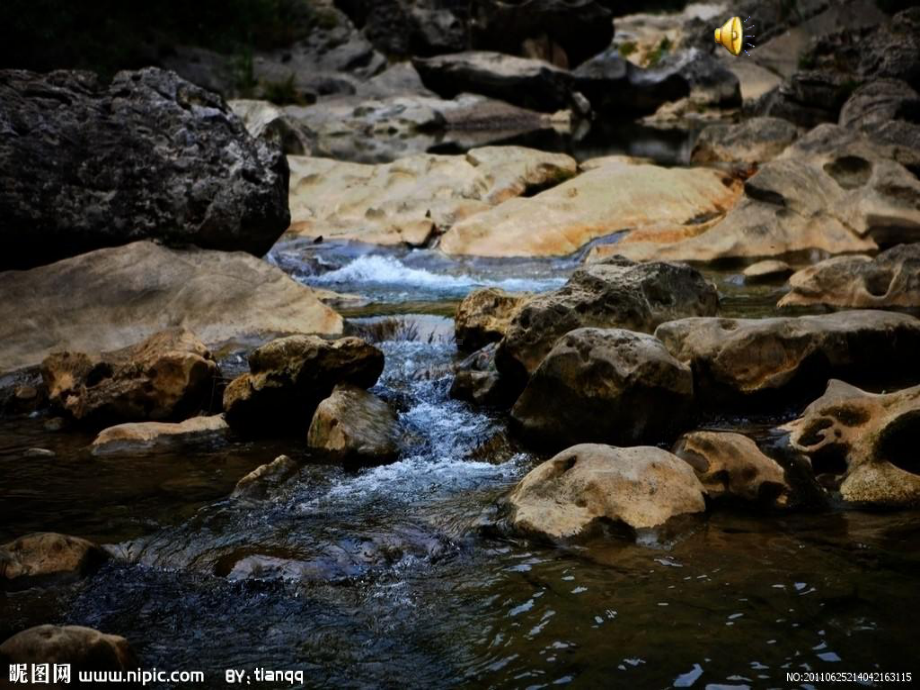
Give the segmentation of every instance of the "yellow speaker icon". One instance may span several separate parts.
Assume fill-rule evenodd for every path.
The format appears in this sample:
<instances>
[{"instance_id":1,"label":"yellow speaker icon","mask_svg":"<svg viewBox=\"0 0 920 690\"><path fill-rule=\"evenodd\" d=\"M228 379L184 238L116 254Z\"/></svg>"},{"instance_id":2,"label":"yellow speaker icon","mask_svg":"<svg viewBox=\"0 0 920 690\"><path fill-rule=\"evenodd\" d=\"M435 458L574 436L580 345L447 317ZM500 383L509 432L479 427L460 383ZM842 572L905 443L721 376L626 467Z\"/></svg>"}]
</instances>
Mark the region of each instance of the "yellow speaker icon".
<instances>
[{"instance_id":1,"label":"yellow speaker icon","mask_svg":"<svg viewBox=\"0 0 920 690\"><path fill-rule=\"evenodd\" d=\"M733 55L738 56L743 51L744 35L744 31L740 17L737 16L730 19L720 28L715 29L715 42L721 45Z\"/></svg>"}]
</instances>

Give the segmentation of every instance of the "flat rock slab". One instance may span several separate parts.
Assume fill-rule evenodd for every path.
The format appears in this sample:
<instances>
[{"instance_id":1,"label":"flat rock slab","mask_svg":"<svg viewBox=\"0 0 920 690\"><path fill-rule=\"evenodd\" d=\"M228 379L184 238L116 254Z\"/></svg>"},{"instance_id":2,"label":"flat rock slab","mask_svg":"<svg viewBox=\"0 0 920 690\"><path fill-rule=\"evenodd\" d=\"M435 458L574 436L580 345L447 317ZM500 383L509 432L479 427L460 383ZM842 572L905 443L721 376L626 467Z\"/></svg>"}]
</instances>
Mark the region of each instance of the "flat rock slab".
<instances>
[{"instance_id":1,"label":"flat rock slab","mask_svg":"<svg viewBox=\"0 0 920 690\"><path fill-rule=\"evenodd\" d=\"M195 417L180 423L147 422L122 424L107 428L100 433L91 445L91 453L96 456L119 455L135 455L166 451L195 444L218 442L226 438L229 432L229 427L221 415Z\"/></svg>"}]
</instances>

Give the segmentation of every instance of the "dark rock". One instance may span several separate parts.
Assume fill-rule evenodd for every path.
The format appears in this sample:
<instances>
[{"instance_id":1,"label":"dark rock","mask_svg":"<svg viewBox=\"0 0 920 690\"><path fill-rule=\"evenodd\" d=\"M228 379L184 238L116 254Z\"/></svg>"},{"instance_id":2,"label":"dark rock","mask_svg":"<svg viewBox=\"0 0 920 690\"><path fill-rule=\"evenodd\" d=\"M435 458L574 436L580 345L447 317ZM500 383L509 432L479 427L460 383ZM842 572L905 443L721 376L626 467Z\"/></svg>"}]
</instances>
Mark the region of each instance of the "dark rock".
<instances>
[{"instance_id":1,"label":"dark rock","mask_svg":"<svg viewBox=\"0 0 920 690\"><path fill-rule=\"evenodd\" d=\"M0 242L0 269L32 267L106 246L116 246L147 237L172 245L196 244L201 247L264 254L289 226L287 162L280 150L250 138L243 125L220 98L168 72L151 68L135 72L120 72L109 85L103 85L90 73L61 71L43 75L22 71L0 71L0 214L4 219Z\"/></svg>"},{"instance_id":2,"label":"dark rock","mask_svg":"<svg viewBox=\"0 0 920 690\"><path fill-rule=\"evenodd\" d=\"M71 678L77 680L79 672L136 671L139 666L138 659L126 639L115 635L108 635L86 627L43 625L22 631L0 644L0 662L5 667L12 664L34 664L69 665L71 669Z\"/></svg>"},{"instance_id":3,"label":"dark rock","mask_svg":"<svg viewBox=\"0 0 920 690\"><path fill-rule=\"evenodd\" d=\"M437 1L425 0L410 2L406 0L336 0L337 7L345 12L371 43L384 54L395 57L428 56L461 51L468 47L468 37L466 27L460 17Z\"/></svg>"},{"instance_id":4,"label":"dark rock","mask_svg":"<svg viewBox=\"0 0 920 690\"><path fill-rule=\"evenodd\" d=\"M483 406L507 408L512 405L519 391L504 382L495 364L495 357L497 350L497 344L493 342L469 356L457 365L449 394L451 398Z\"/></svg>"},{"instance_id":5,"label":"dark rock","mask_svg":"<svg viewBox=\"0 0 920 690\"><path fill-rule=\"evenodd\" d=\"M738 124L717 124L706 127L695 143L691 158L693 163L702 164L723 162L764 163L778 156L797 139L800 130L786 120L778 118L752 118Z\"/></svg>"},{"instance_id":6,"label":"dark rock","mask_svg":"<svg viewBox=\"0 0 920 690\"><path fill-rule=\"evenodd\" d=\"M616 51L608 51L588 61L574 71L575 89L589 99L594 110L629 118L653 113L664 103L681 99L690 95L689 81L677 73L653 70L644 70L619 56Z\"/></svg>"},{"instance_id":7,"label":"dark rock","mask_svg":"<svg viewBox=\"0 0 920 690\"><path fill-rule=\"evenodd\" d=\"M264 499L273 491L277 490L298 474L300 467L298 463L285 455L281 455L272 462L260 466L239 480L232 494L233 498L256 499Z\"/></svg>"},{"instance_id":8,"label":"dark rock","mask_svg":"<svg viewBox=\"0 0 920 690\"><path fill-rule=\"evenodd\" d=\"M871 131L894 120L902 120L914 123L920 123L920 95L904 81L888 79L881 79L869 82L856 90L843 106L840 113L839 124L845 127L851 127Z\"/></svg>"}]
</instances>

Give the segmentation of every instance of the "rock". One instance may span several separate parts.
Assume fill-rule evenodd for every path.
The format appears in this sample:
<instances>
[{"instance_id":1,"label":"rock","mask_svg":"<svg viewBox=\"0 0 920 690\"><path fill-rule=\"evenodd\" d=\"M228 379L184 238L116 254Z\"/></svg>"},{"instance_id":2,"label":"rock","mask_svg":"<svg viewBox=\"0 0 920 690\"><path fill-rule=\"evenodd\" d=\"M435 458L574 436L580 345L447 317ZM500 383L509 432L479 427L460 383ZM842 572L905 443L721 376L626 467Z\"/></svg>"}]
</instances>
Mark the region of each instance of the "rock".
<instances>
[{"instance_id":1,"label":"rock","mask_svg":"<svg viewBox=\"0 0 920 690\"><path fill-rule=\"evenodd\" d=\"M840 113L839 122L841 126L858 129L871 130L894 120L902 120L914 122L920 121L920 94L904 81L887 79L882 79L869 82L857 88L843 106Z\"/></svg>"},{"instance_id":2,"label":"rock","mask_svg":"<svg viewBox=\"0 0 920 690\"><path fill-rule=\"evenodd\" d=\"M662 61L661 68L652 73L658 73L660 79L682 80L687 86L686 91L692 105L719 108L736 108L742 105L742 93L739 78L718 59L709 53L693 48Z\"/></svg>"},{"instance_id":3,"label":"rock","mask_svg":"<svg viewBox=\"0 0 920 690\"><path fill-rule=\"evenodd\" d=\"M34 533L0 546L0 585L6 589L21 589L76 580L93 573L109 556L102 548L84 539L55 533Z\"/></svg>"},{"instance_id":4,"label":"rock","mask_svg":"<svg viewBox=\"0 0 920 690\"><path fill-rule=\"evenodd\" d=\"M40 372L35 368L30 368L0 376L0 416L11 416L28 415L41 410L48 406L47 393L42 383Z\"/></svg>"},{"instance_id":5,"label":"rock","mask_svg":"<svg viewBox=\"0 0 920 690\"><path fill-rule=\"evenodd\" d=\"M280 150L250 137L244 126L220 98L165 71L150 68L135 72L120 72L108 86L100 83L92 73L60 71L43 75L22 71L0 71L0 130L7 133L0 142L0 215L5 219L0 242L0 269L29 268L96 249L151 237L169 245L194 244L205 248L246 251L259 256L266 253L290 223L287 205L288 165Z\"/></svg>"},{"instance_id":6,"label":"rock","mask_svg":"<svg viewBox=\"0 0 920 690\"><path fill-rule=\"evenodd\" d=\"M920 244L901 245L880 254L873 259L867 256L848 256L831 258L797 272L790 280L792 290L780 300L778 307L821 305L842 308L902 308L915 309L920 308Z\"/></svg>"},{"instance_id":7,"label":"rock","mask_svg":"<svg viewBox=\"0 0 920 690\"><path fill-rule=\"evenodd\" d=\"M736 162L754 164L767 162L778 156L797 139L799 133L797 128L788 121L777 118L751 118L739 124L717 124L708 126L700 135L695 144L691 157L692 162L698 164L708 164L720 162Z\"/></svg>"},{"instance_id":8,"label":"rock","mask_svg":"<svg viewBox=\"0 0 920 690\"><path fill-rule=\"evenodd\" d=\"M79 672L136 671L139 667L139 662L127 640L120 636L104 634L89 627L42 625L22 631L6 640L0 647L0 662L5 666L15 664L36 664L69 665L71 669L71 678L77 680Z\"/></svg>"},{"instance_id":9,"label":"rock","mask_svg":"<svg viewBox=\"0 0 920 690\"><path fill-rule=\"evenodd\" d=\"M746 284L754 284L776 282L784 280L793 273L793 269L785 262L777 260L766 260L748 266L743 272L744 280Z\"/></svg>"},{"instance_id":10,"label":"rock","mask_svg":"<svg viewBox=\"0 0 920 690\"><path fill-rule=\"evenodd\" d=\"M285 155L312 155L316 146L316 134L301 122L289 116L280 108L266 101L250 100L235 100L228 103L233 112L242 119L247 129L251 135L281 149Z\"/></svg>"},{"instance_id":11,"label":"rock","mask_svg":"<svg viewBox=\"0 0 920 690\"><path fill-rule=\"evenodd\" d=\"M920 320L907 315L875 311L847 311L828 315L757 319L689 318L663 324L654 332L676 359L692 366L697 400L712 405L743 403L790 396L819 389L830 377L849 376L862 381L879 381L896 374L899 381L920 380L920 364L915 355L920 344Z\"/></svg>"},{"instance_id":12,"label":"rock","mask_svg":"<svg viewBox=\"0 0 920 690\"><path fill-rule=\"evenodd\" d=\"M904 508L920 505L920 466L917 462L918 424L920 417L920 386L885 394L872 394L838 380L831 380L823 396L808 406L800 418L781 428L790 433L789 442L791 448L810 457L816 474L827 473L842 475L839 491L845 501L859 505L888 508Z\"/></svg>"},{"instance_id":13,"label":"rock","mask_svg":"<svg viewBox=\"0 0 920 690\"><path fill-rule=\"evenodd\" d=\"M671 237L675 234L700 232L701 223L710 223L719 218L733 206L741 191L741 185L722 172L706 169L665 168L652 165L632 165L609 159L606 164L590 170L566 182L528 198L517 198L456 223L442 238L440 248L447 254L496 257L569 255L593 240L629 230L633 235ZM618 244L610 246L615 255Z\"/></svg>"},{"instance_id":14,"label":"rock","mask_svg":"<svg viewBox=\"0 0 920 690\"><path fill-rule=\"evenodd\" d=\"M415 55L425 56L461 51L469 44L466 29L460 18L448 9L440 8L436 2L407 2L403 0L336 0L336 5L345 12L371 43L384 54L396 57L405 57Z\"/></svg>"},{"instance_id":15,"label":"rock","mask_svg":"<svg viewBox=\"0 0 920 690\"><path fill-rule=\"evenodd\" d=\"M574 71L575 89L588 98L593 109L601 113L610 114L624 119L653 113L665 103L690 96L689 82L678 74L671 72L644 70L623 59L616 50L611 50L593 58Z\"/></svg>"},{"instance_id":16,"label":"rock","mask_svg":"<svg viewBox=\"0 0 920 690\"><path fill-rule=\"evenodd\" d=\"M534 372L511 412L514 423L525 440L542 448L558 449L579 443L608 443L619 445L660 442L672 439L688 421L693 403L693 378L689 367L676 361L659 341L652 336L619 329L582 328L570 332L559 339Z\"/></svg>"},{"instance_id":17,"label":"rock","mask_svg":"<svg viewBox=\"0 0 920 690\"><path fill-rule=\"evenodd\" d=\"M677 516L703 512L705 508L703 488L690 466L667 451L652 447L616 448L604 445L582 444L565 450L533 470L509 494L512 527L522 532L557 539L577 537L607 522L623 525L635 531L663 526L668 520Z\"/></svg>"},{"instance_id":18,"label":"rock","mask_svg":"<svg viewBox=\"0 0 920 690\"><path fill-rule=\"evenodd\" d=\"M396 415L388 404L365 390L352 385L344 384L336 387L331 396L322 401L317 408L310 426L307 441L310 448L322 450L350 461L355 461L361 464L378 464L394 461L399 452L400 427Z\"/></svg>"},{"instance_id":19,"label":"rock","mask_svg":"<svg viewBox=\"0 0 920 690\"><path fill-rule=\"evenodd\" d=\"M51 458L56 457L56 453L50 449L40 448L28 448L23 453L23 457L32 458Z\"/></svg>"},{"instance_id":20,"label":"rock","mask_svg":"<svg viewBox=\"0 0 920 690\"><path fill-rule=\"evenodd\" d=\"M459 305L455 318L455 333L458 349L467 352L478 350L493 342L501 340L507 331L514 315L527 296L509 293L499 288L485 288L472 291Z\"/></svg>"},{"instance_id":21,"label":"rock","mask_svg":"<svg viewBox=\"0 0 920 690\"><path fill-rule=\"evenodd\" d=\"M457 365L449 393L451 398L468 402L481 406L508 408L513 404L519 391L504 382L495 364L497 343L493 342L468 356Z\"/></svg>"},{"instance_id":22,"label":"rock","mask_svg":"<svg viewBox=\"0 0 920 690\"><path fill-rule=\"evenodd\" d=\"M795 73L785 82L775 89L761 96L752 107L753 115L785 119L806 130L823 123L836 122L842 107L852 93L853 83L847 76L812 70Z\"/></svg>"},{"instance_id":23,"label":"rock","mask_svg":"<svg viewBox=\"0 0 920 690\"><path fill-rule=\"evenodd\" d=\"M222 415L194 417L180 423L143 422L123 424L107 428L98 435L91 445L91 453L95 456L115 455L119 456L155 453L180 449L199 444L211 444L225 440L228 436L229 428Z\"/></svg>"},{"instance_id":24,"label":"rock","mask_svg":"<svg viewBox=\"0 0 920 690\"><path fill-rule=\"evenodd\" d=\"M506 52L527 57L543 59L563 68L574 68L608 47L614 35L614 26L611 13L598 0L527 0L511 3L500 0L478 0L472 4L471 40L478 49Z\"/></svg>"},{"instance_id":25,"label":"rock","mask_svg":"<svg viewBox=\"0 0 920 690\"><path fill-rule=\"evenodd\" d=\"M281 455L271 462L260 466L239 480L233 492L231 497L260 500L286 483L299 473L300 465L286 455Z\"/></svg>"},{"instance_id":26,"label":"rock","mask_svg":"<svg viewBox=\"0 0 920 690\"><path fill-rule=\"evenodd\" d=\"M766 507L786 507L790 505L792 490L786 479L784 470L777 462L760 451L756 443L747 437L736 433L697 431L686 434L679 439L672 452L692 466L704 488L707 497L716 500L726 499L759 504Z\"/></svg>"},{"instance_id":27,"label":"rock","mask_svg":"<svg viewBox=\"0 0 920 690\"><path fill-rule=\"evenodd\" d=\"M513 317L498 351L496 361L501 373L522 386L561 336L579 328L619 328L642 332L652 332L659 324L686 316L711 316L717 314L719 302L717 292L698 271L685 265L663 264L640 264L614 259L607 263L590 265L576 271L562 288L528 298Z\"/></svg>"},{"instance_id":28,"label":"rock","mask_svg":"<svg viewBox=\"0 0 920 690\"><path fill-rule=\"evenodd\" d=\"M291 189L292 234L328 240L351 240L388 245L424 246L459 220L531 190L574 175L577 169L575 160L563 154L548 154L517 147L476 149L463 156L418 155L383 165L366 165L311 158L291 158L293 181Z\"/></svg>"},{"instance_id":29,"label":"rock","mask_svg":"<svg viewBox=\"0 0 920 690\"><path fill-rule=\"evenodd\" d=\"M218 368L211 354L192 332L181 328L163 330L136 345L113 352L94 354L72 351L53 353L42 362L41 371L52 405L66 412L75 420L97 424L131 421L164 420L181 418L206 407L214 390Z\"/></svg>"},{"instance_id":30,"label":"rock","mask_svg":"<svg viewBox=\"0 0 920 690\"><path fill-rule=\"evenodd\" d=\"M521 58L488 51L469 51L413 61L426 87L445 98L452 98L463 92L475 93L506 101L521 107L544 112L551 112L570 107L573 81L570 73L541 60Z\"/></svg>"},{"instance_id":31,"label":"rock","mask_svg":"<svg viewBox=\"0 0 920 690\"><path fill-rule=\"evenodd\" d=\"M100 250L29 271L0 273L0 291L5 297L0 304L0 373L36 365L52 352L66 349L89 352L116 350L136 343L163 329L182 325L194 331L207 345L215 348L230 340L248 341L293 333L341 334L343 326L342 317L319 301L310 289L297 283L279 269L246 254L192 249L183 251L170 249L147 242L138 242L122 247Z\"/></svg>"},{"instance_id":32,"label":"rock","mask_svg":"<svg viewBox=\"0 0 920 690\"><path fill-rule=\"evenodd\" d=\"M255 350L249 357L250 373L242 375L229 384L225 391L223 401L227 422L235 429L251 432L265 432L276 429L295 429L306 426L319 403L330 395L337 384L348 383L365 388L373 386L383 370L384 357L381 351L358 338L348 337L330 341L314 336L290 336L269 343Z\"/></svg>"}]
</instances>

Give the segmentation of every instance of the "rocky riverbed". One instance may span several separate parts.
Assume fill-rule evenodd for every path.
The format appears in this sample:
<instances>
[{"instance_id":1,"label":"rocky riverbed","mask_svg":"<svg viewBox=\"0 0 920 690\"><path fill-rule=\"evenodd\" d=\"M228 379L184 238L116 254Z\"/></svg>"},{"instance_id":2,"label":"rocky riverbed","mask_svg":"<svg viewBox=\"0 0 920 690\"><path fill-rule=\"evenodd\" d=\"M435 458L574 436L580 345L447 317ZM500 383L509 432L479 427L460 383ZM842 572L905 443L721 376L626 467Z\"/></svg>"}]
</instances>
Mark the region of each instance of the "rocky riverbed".
<instances>
[{"instance_id":1,"label":"rocky riverbed","mask_svg":"<svg viewBox=\"0 0 920 690\"><path fill-rule=\"evenodd\" d=\"M80 668L204 670L207 687L224 687L224 668L304 670L307 687L781 687L792 671L917 672L913 641L920 539L920 223L917 10L890 17L868 2L800 3L792 15L751 3L765 41L751 60L736 63L710 51L710 23L730 8L694 4L679 13L643 14L612 2L532 2L526 23L501 3L482 2L472 25L457 4L395 2L330 5L336 19L285 54L255 56L262 89L290 72L310 103L275 105L214 82L220 70L173 55L171 68L121 73L110 85L82 72L0 71L0 210L11 220L1 227L0 342L0 662L58 661Z\"/></svg>"}]
</instances>

